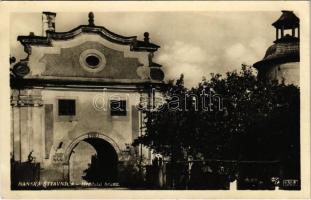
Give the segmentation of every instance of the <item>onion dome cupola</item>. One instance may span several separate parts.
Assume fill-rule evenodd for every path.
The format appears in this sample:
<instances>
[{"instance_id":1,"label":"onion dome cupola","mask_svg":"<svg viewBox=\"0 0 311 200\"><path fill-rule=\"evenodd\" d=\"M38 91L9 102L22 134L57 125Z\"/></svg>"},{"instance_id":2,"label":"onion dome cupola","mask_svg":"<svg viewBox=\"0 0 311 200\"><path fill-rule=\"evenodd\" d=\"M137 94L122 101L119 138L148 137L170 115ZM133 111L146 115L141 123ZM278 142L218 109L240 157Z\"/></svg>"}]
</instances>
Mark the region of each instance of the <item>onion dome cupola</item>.
<instances>
[{"instance_id":1,"label":"onion dome cupola","mask_svg":"<svg viewBox=\"0 0 311 200\"><path fill-rule=\"evenodd\" d=\"M253 65L258 71L258 78L267 81L276 80L280 83L291 84L299 85L299 63L300 59L299 50L299 36L300 32L299 27L299 18L295 15L293 11L287 11L283 10L281 17L272 24L276 29L276 39L273 44L267 50L263 59L257 62Z\"/></svg>"}]
</instances>

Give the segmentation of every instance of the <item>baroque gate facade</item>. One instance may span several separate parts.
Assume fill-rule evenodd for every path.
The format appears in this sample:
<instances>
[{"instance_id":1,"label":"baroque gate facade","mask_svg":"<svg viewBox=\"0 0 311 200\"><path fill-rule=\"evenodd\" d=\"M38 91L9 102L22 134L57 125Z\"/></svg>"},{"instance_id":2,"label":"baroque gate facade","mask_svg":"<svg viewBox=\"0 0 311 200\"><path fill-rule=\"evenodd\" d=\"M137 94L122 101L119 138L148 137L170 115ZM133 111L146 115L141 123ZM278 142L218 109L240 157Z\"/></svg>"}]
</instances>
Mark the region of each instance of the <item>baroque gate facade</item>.
<instances>
[{"instance_id":1,"label":"baroque gate facade","mask_svg":"<svg viewBox=\"0 0 311 200\"><path fill-rule=\"evenodd\" d=\"M122 165L132 156L131 143L143 133L142 127L143 113L137 108L145 102L148 107L152 99L150 95L151 88L160 89L163 85L164 74L160 65L152 61L154 53L159 47L149 41L149 33L144 33L144 40L138 40L137 36L127 37L116 34L108 30L104 27L95 25L93 13L89 13L89 24L79 26L67 32L55 32L55 25L56 13L48 12L42 12L42 36L37 36L32 33L26 36L19 36L18 39L24 47L27 57L11 64L11 156L17 162L33 162L40 163L40 181L69 181L69 160L74 148L83 140L92 145L98 154L106 149L101 149L100 144L104 144L116 154L118 166ZM139 148L138 155L150 159L150 153L147 149Z\"/></svg>"}]
</instances>

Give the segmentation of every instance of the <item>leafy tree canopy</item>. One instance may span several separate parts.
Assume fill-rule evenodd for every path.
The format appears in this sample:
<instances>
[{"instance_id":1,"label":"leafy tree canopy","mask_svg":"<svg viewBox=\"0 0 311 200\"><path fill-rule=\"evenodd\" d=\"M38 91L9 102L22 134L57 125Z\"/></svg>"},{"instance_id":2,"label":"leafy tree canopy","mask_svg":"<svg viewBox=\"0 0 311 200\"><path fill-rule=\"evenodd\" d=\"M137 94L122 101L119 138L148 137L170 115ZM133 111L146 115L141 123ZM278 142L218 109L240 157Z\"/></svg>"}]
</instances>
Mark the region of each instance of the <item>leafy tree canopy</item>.
<instances>
[{"instance_id":1,"label":"leafy tree canopy","mask_svg":"<svg viewBox=\"0 0 311 200\"><path fill-rule=\"evenodd\" d=\"M299 158L299 88L293 85L278 84L277 82L265 82L258 80L249 66L242 65L242 69L238 72L236 71L228 72L224 78L219 74L212 74L210 81L205 78L194 88L186 88L183 83L183 75L175 82L171 81L163 94L165 100L161 108L145 112L145 134L137 139L133 145L142 144L167 157L173 161L184 160L190 156L195 159L220 159L243 160L278 160Z\"/></svg>"}]
</instances>

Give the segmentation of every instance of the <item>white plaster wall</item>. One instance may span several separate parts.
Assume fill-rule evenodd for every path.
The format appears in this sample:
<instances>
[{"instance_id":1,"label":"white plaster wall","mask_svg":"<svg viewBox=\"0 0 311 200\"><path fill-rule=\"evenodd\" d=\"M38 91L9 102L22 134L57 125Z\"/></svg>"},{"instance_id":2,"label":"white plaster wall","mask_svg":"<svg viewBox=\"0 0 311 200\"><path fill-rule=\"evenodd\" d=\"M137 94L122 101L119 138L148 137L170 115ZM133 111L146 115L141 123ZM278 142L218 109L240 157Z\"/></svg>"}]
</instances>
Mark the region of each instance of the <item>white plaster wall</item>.
<instances>
[{"instance_id":1,"label":"white plaster wall","mask_svg":"<svg viewBox=\"0 0 311 200\"><path fill-rule=\"evenodd\" d=\"M299 62L291 62L289 63L288 63L277 65L272 66L266 75L268 79L273 80L278 80L278 81L280 84L283 80L284 78L285 84L293 84L299 86L300 80L299 81L300 73Z\"/></svg>"},{"instance_id":2,"label":"white plaster wall","mask_svg":"<svg viewBox=\"0 0 311 200\"><path fill-rule=\"evenodd\" d=\"M54 137L54 144L51 153L51 155L60 142L64 142L64 149L74 140L80 136L92 132L97 132L106 135L116 142L118 146L121 150L126 148L125 144L129 144L133 142L132 133L132 105L138 105L140 96L139 92L113 91L109 90L97 91L72 91L50 90L41 91L44 104L53 104L54 124L54 131L53 129ZM59 98L68 99L76 99L76 117L72 120L61 119L58 115L58 108L57 103ZM118 98L127 100L127 116L111 116L109 105L109 98ZM94 103L95 101L97 104L97 109Z\"/></svg>"}]
</instances>

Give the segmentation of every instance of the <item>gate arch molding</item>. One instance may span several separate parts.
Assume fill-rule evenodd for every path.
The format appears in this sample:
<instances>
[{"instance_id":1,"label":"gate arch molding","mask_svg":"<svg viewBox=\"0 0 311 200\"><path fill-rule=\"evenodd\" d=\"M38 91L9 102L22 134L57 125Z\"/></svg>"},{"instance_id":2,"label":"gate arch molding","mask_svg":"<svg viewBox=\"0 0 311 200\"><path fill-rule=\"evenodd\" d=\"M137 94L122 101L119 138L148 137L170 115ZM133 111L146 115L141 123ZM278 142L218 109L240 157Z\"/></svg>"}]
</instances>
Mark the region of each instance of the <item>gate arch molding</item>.
<instances>
[{"instance_id":1,"label":"gate arch molding","mask_svg":"<svg viewBox=\"0 0 311 200\"><path fill-rule=\"evenodd\" d=\"M109 143L114 149L119 159L121 156L121 151L117 143L111 138L101 133L95 132L88 132L88 133L81 135L78 137L72 140L72 141L68 146L65 151L64 156L64 165L68 165L71 154L73 150L79 143L80 142L86 139L91 138L97 139L101 139Z\"/></svg>"}]
</instances>

